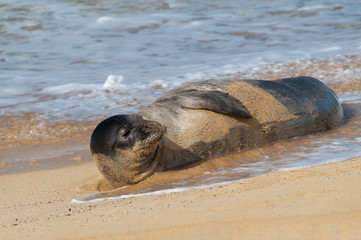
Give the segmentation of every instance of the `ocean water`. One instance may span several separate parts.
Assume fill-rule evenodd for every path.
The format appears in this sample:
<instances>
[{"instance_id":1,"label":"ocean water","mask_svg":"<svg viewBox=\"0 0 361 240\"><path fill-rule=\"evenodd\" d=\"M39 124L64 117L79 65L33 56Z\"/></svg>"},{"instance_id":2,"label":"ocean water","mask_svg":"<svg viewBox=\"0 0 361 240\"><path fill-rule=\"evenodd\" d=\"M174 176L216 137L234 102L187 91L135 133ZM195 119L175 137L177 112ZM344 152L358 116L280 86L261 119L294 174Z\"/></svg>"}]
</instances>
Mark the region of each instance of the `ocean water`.
<instances>
[{"instance_id":1,"label":"ocean water","mask_svg":"<svg viewBox=\"0 0 361 240\"><path fill-rule=\"evenodd\" d=\"M356 1L349 0L341 1L264 0L248 1L228 0L224 1L148 0L138 1L84 0L58 0L48 1L2 0L0 6L0 116L6 114L16 115L26 112L43 113L47 119L70 120L98 119L105 115L132 112L149 103L166 90L187 81L233 74L240 72L251 73L271 64L283 64L302 59L324 59L340 55L359 55L361 48L361 5ZM250 78L255 76L249 73Z\"/></svg>"},{"instance_id":2,"label":"ocean water","mask_svg":"<svg viewBox=\"0 0 361 240\"><path fill-rule=\"evenodd\" d=\"M239 159L237 164L202 173L193 177L149 188L130 194L116 194L110 198L118 198L181 191L193 188L223 184L274 171L293 169L349 159L361 155L361 47L361 6L358 1L274 0L257 0L253 1L235 0L216 1L208 0L136 0L132 1L112 0L55 0L49 1L1 0L0 8L0 174L21 171L25 165L42 165L42 159L50 159L46 151L51 148L41 146L25 152L13 151L5 154L4 147L25 143L46 143L49 139L54 142L82 133L79 139L88 139L96 121L114 114L134 112L150 103L164 92L187 81L209 78L227 78L231 77L269 79L302 75L308 75L321 79L337 93L348 110L346 123L337 130L289 140L245 154L228 156L233 160ZM72 158L79 159L75 153L78 148L88 153L88 145L70 146L68 151L56 149L51 151L54 158L62 155L59 165L49 163L45 167L58 166ZM74 202L102 200L104 196L94 195Z\"/></svg>"}]
</instances>

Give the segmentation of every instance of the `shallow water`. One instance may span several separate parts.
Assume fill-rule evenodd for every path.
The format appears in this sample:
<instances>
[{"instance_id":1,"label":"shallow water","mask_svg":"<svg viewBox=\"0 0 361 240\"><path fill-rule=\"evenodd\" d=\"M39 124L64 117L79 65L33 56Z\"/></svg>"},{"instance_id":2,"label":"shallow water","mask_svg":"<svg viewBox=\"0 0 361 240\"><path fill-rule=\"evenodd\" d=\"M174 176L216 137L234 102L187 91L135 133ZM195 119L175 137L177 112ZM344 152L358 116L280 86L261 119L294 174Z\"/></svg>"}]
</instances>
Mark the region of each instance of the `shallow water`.
<instances>
[{"instance_id":1,"label":"shallow water","mask_svg":"<svg viewBox=\"0 0 361 240\"><path fill-rule=\"evenodd\" d=\"M361 155L360 136L361 72L361 5L356 1L298 1L268 0L246 1L199 1L167 0L119 1L101 0L37 1L31 4L23 0L16 1L4 0L0 6L0 174L21 171L31 164L31 169L54 166L62 166L62 162L76 162L78 151L84 162L92 160L86 155L90 134L98 121L110 115L135 111L151 102L165 91L184 82L206 78L242 78L273 79L301 75L308 75L321 79L339 95L342 102L350 105L354 112L345 125L333 131L285 141L237 155L231 155L213 162L216 168L209 166L194 170L196 176L188 176L184 179L145 188L137 192L175 191L238 180L273 171L291 169L344 160ZM53 149L49 144L65 144ZM48 158L58 159L51 163ZM220 162L228 162L227 167Z\"/></svg>"},{"instance_id":2,"label":"shallow water","mask_svg":"<svg viewBox=\"0 0 361 240\"><path fill-rule=\"evenodd\" d=\"M292 1L276 0L238 1L234 0L220 1L201 0L197 1L167 0L112 1L108 0L34 1L36 2L3 0L0 6L0 115L5 113L34 112L43 113L50 119L96 119L104 115L133 111L147 104L167 89L186 81L240 72L253 72L270 64L284 63L303 59L324 59L335 55L360 54L361 6L357 1Z\"/></svg>"}]
</instances>

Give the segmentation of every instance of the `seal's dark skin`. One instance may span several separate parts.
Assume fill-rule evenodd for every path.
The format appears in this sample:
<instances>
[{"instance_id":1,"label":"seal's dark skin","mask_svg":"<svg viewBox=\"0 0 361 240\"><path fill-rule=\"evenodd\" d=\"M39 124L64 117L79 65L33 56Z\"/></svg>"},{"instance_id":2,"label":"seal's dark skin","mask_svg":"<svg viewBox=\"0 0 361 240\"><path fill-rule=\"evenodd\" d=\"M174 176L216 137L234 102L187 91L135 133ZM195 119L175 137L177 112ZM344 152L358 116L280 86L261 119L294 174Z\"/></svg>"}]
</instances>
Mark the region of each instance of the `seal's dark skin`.
<instances>
[{"instance_id":1,"label":"seal's dark skin","mask_svg":"<svg viewBox=\"0 0 361 240\"><path fill-rule=\"evenodd\" d=\"M211 158L253 147L260 146L281 139L304 135L333 128L342 122L344 116L342 107L335 93L317 79L308 77L297 77L272 81L260 80L205 80L187 83L166 93L147 107L141 110L137 114L112 116L99 124L93 132L90 145L94 161L102 174L113 187L118 187L139 182L150 176L155 172L174 168L192 162Z\"/></svg>"}]
</instances>

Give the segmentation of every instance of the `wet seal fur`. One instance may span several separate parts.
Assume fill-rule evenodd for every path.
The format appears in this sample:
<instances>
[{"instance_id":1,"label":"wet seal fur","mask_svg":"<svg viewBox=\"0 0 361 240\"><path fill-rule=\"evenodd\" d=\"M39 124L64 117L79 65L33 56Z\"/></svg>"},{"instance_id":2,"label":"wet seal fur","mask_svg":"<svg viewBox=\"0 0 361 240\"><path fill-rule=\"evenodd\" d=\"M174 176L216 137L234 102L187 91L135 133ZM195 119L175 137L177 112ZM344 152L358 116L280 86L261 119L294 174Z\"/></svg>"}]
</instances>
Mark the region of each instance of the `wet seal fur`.
<instances>
[{"instance_id":1,"label":"wet seal fur","mask_svg":"<svg viewBox=\"0 0 361 240\"><path fill-rule=\"evenodd\" d=\"M101 122L95 129L91 137L90 147L94 161L99 170L113 188L130 184L134 184L147 178L156 172L174 168L193 162L215 157L249 148L260 146L281 139L309 134L330 129L341 123L344 117L343 109L335 93L319 80L309 77L297 77L271 81L263 80L205 80L187 83L166 93L147 107L140 110L137 114L125 115L115 115Z\"/></svg>"}]
</instances>

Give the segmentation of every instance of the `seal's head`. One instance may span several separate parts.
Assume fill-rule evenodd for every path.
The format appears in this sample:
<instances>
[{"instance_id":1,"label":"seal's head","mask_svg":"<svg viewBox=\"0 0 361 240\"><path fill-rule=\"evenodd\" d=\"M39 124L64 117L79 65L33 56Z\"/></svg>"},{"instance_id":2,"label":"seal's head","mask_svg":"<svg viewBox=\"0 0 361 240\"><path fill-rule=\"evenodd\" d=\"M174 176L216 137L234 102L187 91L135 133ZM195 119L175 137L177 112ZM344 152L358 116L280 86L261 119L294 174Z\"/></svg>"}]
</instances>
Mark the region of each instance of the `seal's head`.
<instances>
[{"instance_id":1,"label":"seal's head","mask_svg":"<svg viewBox=\"0 0 361 240\"><path fill-rule=\"evenodd\" d=\"M99 170L111 186L115 188L129 184L133 184L143 180L153 174L156 169L158 161L158 149L161 139L165 132L165 128L160 123L143 119L140 115L135 114L133 115L116 115L102 121L95 129L91 137L90 146L94 161Z\"/></svg>"}]
</instances>

